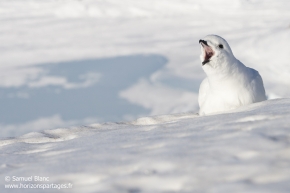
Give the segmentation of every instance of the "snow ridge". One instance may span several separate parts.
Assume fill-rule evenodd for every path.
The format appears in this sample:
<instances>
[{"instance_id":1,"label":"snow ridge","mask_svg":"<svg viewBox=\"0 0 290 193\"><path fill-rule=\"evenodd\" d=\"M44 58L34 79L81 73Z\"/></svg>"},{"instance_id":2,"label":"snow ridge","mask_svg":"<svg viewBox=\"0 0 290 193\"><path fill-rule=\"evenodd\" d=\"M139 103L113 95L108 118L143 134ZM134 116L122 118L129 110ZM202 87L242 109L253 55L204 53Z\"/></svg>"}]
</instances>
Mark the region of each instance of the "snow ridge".
<instances>
[{"instance_id":1,"label":"snow ridge","mask_svg":"<svg viewBox=\"0 0 290 193\"><path fill-rule=\"evenodd\" d=\"M2 180L6 176L50 176L50 183L73 183L73 188L68 190L62 189L61 192L221 192L262 192L267 193L274 192L285 193L289 191L290 170L290 99L277 99L257 103L221 114L206 116L199 116L193 113L189 113L141 118L135 121L129 122L95 124L81 127L63 128L30 133L20 137L0 140L1 155L0 160L2 164L0 168ZM22 192L36 192L38 191L24 188ZM11 192L7 188L0 192ZM53 190L44 190L44 192L57 192Z\"/></svg>"}]
</instances>

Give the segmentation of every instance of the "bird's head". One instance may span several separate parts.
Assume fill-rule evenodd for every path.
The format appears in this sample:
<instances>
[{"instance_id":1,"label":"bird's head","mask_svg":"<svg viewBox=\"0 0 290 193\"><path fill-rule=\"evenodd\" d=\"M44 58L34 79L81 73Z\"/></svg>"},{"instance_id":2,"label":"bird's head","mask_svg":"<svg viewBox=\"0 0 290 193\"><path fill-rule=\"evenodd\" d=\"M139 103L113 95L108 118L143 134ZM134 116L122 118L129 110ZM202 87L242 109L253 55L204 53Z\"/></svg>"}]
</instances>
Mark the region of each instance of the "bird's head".
<instances>
[{"instance_id":1,"label":"bird's head","mask_svg":"<svg viewBox=\"0 0 290 193\"><path fill-rule=\"evenodd\" d=\"M235 59L230 47L226 41L222 37L215 35L209 35L198 41L201 45L201 53L200 57L202 64L202 66L204 70L207 74L219 71L223 71L227 69L231 63L233 63Z\"/></svg>"}]
</instances>

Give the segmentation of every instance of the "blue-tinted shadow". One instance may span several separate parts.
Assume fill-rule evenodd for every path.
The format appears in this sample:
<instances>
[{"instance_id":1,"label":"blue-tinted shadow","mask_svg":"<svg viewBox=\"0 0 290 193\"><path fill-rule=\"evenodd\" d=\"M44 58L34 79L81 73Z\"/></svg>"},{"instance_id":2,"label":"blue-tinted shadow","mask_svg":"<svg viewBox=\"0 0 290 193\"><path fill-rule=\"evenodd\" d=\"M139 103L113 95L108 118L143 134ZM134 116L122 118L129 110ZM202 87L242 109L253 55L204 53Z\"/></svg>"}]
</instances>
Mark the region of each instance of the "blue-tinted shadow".
<instances>
[{"instance_id":1,"label":"blue-tinted shadow","mask_svg":"<svg viewBox=\"0 0 290 193\"><path fill-rule=\"evenodd\" d=\"M61 115L64 120L77 120L89 117L99 117L103 121L118 121L122 120L124 115L137 115L149 113L149 110L143 108L132 104L123 99L118 96L119 92L129 87L135 83L141 78L148 78L154 72L161 68L167 63L167 59L160 55L136 55L132 56L128 56L111 58L76 61L36 65L40 68L47 71L46 75L64 77L71 82L77 83L81 83L80 75L91 73L99 73L101 76L98 82L91 86L86 88L66 89L60 86L49 86L33 88L26 86L18 88L0 88L1 97L0 104L0 124L18 124L44 117L48 117L57 114ZM10 94L22 92L28 93L29 98L12 98L6 97Z\"/></svg>"}]
</instances>

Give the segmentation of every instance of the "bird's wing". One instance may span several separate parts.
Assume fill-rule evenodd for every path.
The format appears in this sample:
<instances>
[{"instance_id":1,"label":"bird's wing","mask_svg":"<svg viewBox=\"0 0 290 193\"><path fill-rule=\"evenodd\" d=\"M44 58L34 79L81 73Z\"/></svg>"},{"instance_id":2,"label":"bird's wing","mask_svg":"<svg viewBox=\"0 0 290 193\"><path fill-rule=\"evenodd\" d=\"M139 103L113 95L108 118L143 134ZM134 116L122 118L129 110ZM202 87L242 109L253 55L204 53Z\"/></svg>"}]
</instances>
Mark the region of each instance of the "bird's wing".
<instances>
[{"instance_id":1,"label":"bird's wing","mask_svg":"<svg viewBox=\"0 0 290 193\"><path fill-rule=\"evenodd\" d=\"M251 86L254 91L256 91L253 93L256 93L256 97L255 95L256 101L254 102L259 102L265 100L266 100L265 90L264 87L262 78L259 73L259 72L251 68L249 68L252 72L253 73L253 77L251 82Z\"/></svg>"},{"instance_id":2,"label":"bird's wing","mask_svg":"<svg viewBox=\"0 0 290 193\"><path fill-rule=\"evenodd\" d=\"M198 100L200 108L206 99L207 93L208 95L209 85L208 78L205 78L202 82L199 89L199 95Z\"/></svg>"}]
</instances>

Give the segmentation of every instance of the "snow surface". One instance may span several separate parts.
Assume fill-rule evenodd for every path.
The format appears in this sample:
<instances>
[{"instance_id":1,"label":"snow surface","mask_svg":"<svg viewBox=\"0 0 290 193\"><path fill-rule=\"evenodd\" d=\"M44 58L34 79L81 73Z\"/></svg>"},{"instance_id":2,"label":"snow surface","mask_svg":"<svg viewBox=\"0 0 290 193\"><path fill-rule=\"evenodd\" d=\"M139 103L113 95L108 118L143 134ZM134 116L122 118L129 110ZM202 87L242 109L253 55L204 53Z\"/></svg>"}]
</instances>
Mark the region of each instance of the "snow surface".
<instances>
[{"instance_id":1,"label":"snow surface","mask_svg":"<svg viewBox=\"0 0 290 193\"><path fill-rule=\"evenodd\" d=\"M139 118L135 121L98 124L82 127L62 128L29 133L20 137L0 140L1 155L0 159L1 187L1 192L100 192L133 193L150 192L175 192L220 193L230 192L241 193L289 193L290 186L290 99L274 99L250 105L222 114L207 116L199 116L194 113L188 113ZM26 189L5 189L3 184L10 184L4 181L5 176L40 176L49 177L49 183L72 183L74 188L57 190L49 189L44 190Z\"/></svg>"},{"instance_id":2,"label":"snow surface","mask_svg":"<svg viewBox=\"0 0 290 193\"><path fill-rule=\"evenodd\" d=\"M18 136L28 132L71 125L90 124L96 122L122 120L132 120L142 116L198 111L197 98L199 84L205 76L199 60L200 51L198 40L208 34L217 34L225 38L232 48L234 55L246 65L259 71L264 81L267 94L271 98L290 96L290 54L290 22L290 0L223 0L219 1L211 0L200 1L196 0L82 0L0 0L0 121L1 137L8 136ZM166 63L153 71L144 70L146 74L139 74L129 68L125 69L128 79L124 78L114 80L126 86L110 87L113 92L101 97L96 96L100 85L109 88L111 81L104 81L108 76L98 68L90 71L94 74L81 73L77 74L72 68L67 68L69 63L76 67L75 61L79 61L79 65L88 70L86 61L129 58L137 55L142 56L155 55L165 58ZM57 65L59 71L65 71L69 74L51 73L47 67L53 64ZM96 108L91 102L94 97L95 105L114 103L121 104L110 109L109 106ZM65 109L61 107L62 102L70 102ZM76 96L80 97L79 101L75 102ZM82 93L88 93L89 99ZM71 73L76 78L71 80ZM143 57L137 61L144 61ZM150 70L153 65L148 65Z\"/></svg>"}]
</instances>

